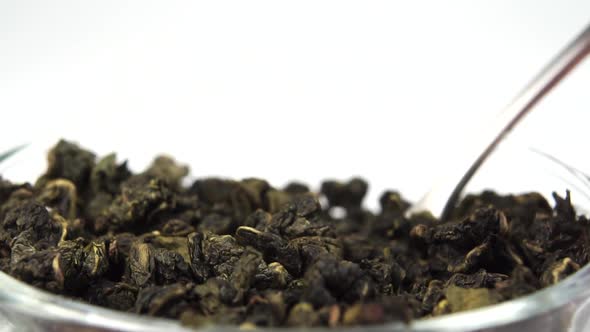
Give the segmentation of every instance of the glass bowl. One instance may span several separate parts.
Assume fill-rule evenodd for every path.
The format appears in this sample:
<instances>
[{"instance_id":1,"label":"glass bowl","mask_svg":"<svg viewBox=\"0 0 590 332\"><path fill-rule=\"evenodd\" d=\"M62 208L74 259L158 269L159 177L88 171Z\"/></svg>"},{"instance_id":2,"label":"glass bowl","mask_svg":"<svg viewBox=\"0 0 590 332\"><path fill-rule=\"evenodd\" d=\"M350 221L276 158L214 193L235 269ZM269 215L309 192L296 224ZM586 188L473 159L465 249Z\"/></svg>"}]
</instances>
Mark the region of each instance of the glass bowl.
<instances>
[{"instance_id":1,"label":"glass bowl","mask_svg":"<svg viewBox=\"0 0 590 332\"><path fill-rule=\"evenodd\" d=\"M590 330L590 264L556 285L517 299L475 310L413 321L408 325L401 323L392 323L376 326L340 328L347 331L538 331L566 331L577 332ZM0 272L0 331L192 331L172 320L147 317L100 308L51 294L28 285ZM548 197L552 190L563 191L570 189L579 214L584 212L586 208L590 208L590 188L586 177L545 156L516 144L510 144L511 149L501 148L482 169L467 189L471 192L489 188L505 194L536 190ZM240 327L230 326L203 326L200 331L238 331ZM511 172L504 182L498 182L498 173ZM280 328L284 330L294 331L305 330L300 328ZM318 331L328 331L331 329L311 328ZM489 183L495 183L490 188Z\"/></svg>"}]
</instances>

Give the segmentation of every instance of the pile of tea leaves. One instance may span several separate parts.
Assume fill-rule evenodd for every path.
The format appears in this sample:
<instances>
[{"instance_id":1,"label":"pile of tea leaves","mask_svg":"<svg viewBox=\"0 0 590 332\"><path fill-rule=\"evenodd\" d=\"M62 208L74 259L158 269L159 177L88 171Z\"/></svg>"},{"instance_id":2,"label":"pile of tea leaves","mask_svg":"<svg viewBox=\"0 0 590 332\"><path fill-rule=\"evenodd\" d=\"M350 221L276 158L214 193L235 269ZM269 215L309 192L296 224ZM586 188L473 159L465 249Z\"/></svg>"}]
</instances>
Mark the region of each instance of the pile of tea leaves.
<instances>
[{"instance_id":1,"label":"pile of tea leaves","mask_svg":"<svg viewBox=\"0 0 590 332\"><path fill-rule=\"evenodd\" d=\"M313 192L304 184L292 183L283 188L273 188L266 180L251 178L239 181L217 178L202 178L187 186L181 184L189 169L168 157L159 157L142 173L134 174L112 154L99 159L91 152L67 141L61 141L49 152L47 172L33 184L15 184L0 178L0 269L13 277L50 292L111 309L179 320L188 325L225 324L248 326L346 326L410 320L453 313L509 300L559 282L589 261L590 223L585 217L577 216L567 192L564 197L553 194L553 207L538 193L501 196L489 191L465 197L448 222L442 222L425 213L406 218L404 213L410 204L395 190L382 193L378 214L363 208L362 202L369 185L358 177L346 182L324 181L319 192Z\"/></svg>"}]
</instances>

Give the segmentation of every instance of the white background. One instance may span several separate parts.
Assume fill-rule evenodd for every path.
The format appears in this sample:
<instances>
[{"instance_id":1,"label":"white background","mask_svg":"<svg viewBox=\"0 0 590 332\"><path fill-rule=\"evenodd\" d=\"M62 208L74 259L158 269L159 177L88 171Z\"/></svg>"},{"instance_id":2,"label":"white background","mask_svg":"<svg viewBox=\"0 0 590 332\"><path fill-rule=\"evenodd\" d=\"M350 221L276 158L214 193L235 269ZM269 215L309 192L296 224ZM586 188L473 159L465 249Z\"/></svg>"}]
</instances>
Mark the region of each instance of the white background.
<instances>
[{"instance_id":1,"label":"white background","mask_svg":"<svg viewBox=\"0 0 590 332\"><path fill-rule=\"evenodd\" d=\"M0 150L29 141L31 147L0 168L6 178L29 181L44 170L44 152L61 136L78 142L102 155L115 149L121 158L129 158L132 169L141 170L157 152L167 152L191 166L193 176L266 177L278 186L293 178L317 186L324 177L348 178L359 174L372 182L371 204L383 188L400 188L412 199L419 198L449 161L446 152L467 142L466 130L497 112L568 42L590 21L590 1L511 0L499 1L208 1L14 1L4 0L0 4ZM590 64L586 63L536 110L513 137L514 147L537 147L590 172L588 137ZM547 177L526 177L516 172L520 152L511 152L493 167L493 177L480 177L481 186L494 186L499 181L517 185L516 189L548 183Z\"/></svg>"}]
</instances>

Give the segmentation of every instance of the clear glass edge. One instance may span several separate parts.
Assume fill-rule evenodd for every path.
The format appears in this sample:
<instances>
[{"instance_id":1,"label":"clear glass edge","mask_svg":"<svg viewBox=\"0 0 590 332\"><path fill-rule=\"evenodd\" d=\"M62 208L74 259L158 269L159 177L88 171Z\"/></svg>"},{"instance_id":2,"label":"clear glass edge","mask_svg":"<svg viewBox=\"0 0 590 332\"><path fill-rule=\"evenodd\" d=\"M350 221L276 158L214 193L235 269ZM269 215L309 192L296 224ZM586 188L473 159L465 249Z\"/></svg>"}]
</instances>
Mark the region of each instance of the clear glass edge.
<instances>
[{"instance_id":1,"label":"clear glass edge","mask_svg":"<svg viewBox=\"0 0 590 332\"><path fill-rule=\"evenodd\" d=\"M182 332L199 331L243 331L238 326L224 325L209 325L196 328L183 326L175 320L138 315L95 306L47 292L24 283L0 271L0 308L7 307L3 310L15 310L20 313L39 320L77 324L119 331L161 331L165 330ZM451 331L457 332L478 330L499 327L533 318L548 312L558 310L571 303L590 297L590 263L558 284L519 298L478 309L436 317L419 319L407 324L396 322L372 326L350 327L339 327L338 330L351 332L362 331L414 331L418 332ZM281 327L265 328L261 327L257 330L320 331L334 331L329 328L303 328ZM578 206L577 211L590 216L587 209L580 211ZM572 179L577 183L581 179Z\"/></svg>"},{"instance_id":2,"label":"clear glass edge","mask_svg":"<svg viewBox=\"0 0 590 332\"><path fill-rule=\"evenodd\" d=\"M127 331L161 331L165 329L172 331L238 331L239 327L223 325L210 325L198 328L185 327L173 320L148 317L98 307L69 299L43 291L17 280L0 271L0 306L8 306L7 310L16 310L23 314L37 319L64 322L108 329ZM354 331L434 331L468 331L501 326L529 319L550 311L556 310L572 302L590 297L590 289L587 285L590 281L590 265L588 265L557 284L523 297L509 301L474 310L442 316L417 320L407 324L397 322L373 326L339 328L339 330ZM315 331L326 330L326 328L259 328L263 330Z\"/></svg>"}]
</instances>

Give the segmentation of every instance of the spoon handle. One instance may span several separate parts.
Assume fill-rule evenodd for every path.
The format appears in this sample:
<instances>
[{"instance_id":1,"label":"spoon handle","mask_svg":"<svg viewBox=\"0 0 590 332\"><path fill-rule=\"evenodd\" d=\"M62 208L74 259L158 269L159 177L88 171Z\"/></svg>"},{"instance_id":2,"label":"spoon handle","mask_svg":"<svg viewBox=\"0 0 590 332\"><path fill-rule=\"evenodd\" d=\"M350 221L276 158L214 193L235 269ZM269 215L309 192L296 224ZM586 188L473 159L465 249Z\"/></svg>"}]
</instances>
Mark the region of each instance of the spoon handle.
<instances>
[{"instance_id":1,"label":"spoon handle","mask_svg":"<svg viewBox=\"0 0 590 332\"><path fill-rule=\"evenodd\" d=\"M447 220L455 207L465 187L479 168L507 135L535 106L545 96L567 76L590 52L590 25L588 25L579 36L575 39L548 64L512 101L501 113L493 127L495 135L491 141L485 141L478 151L482 151L457 183L451 183L436 187L427 194L423 199L410 209L410 213L425 210L430 210L434 216L439 215L442 220Z\"/></svg>"},{"instance_id":2,"label":"spoon handle","mask_svg":"<svg viewBox=\"0 0 590 332\"><path fill-rule=\"evenodd\" d=\"M9 158L13 155L15 154L26 147L27 145L28 144L25 144L18 146L11 149L7 151L0 153L0 163Z\"/></svg>"}]
</instances>

